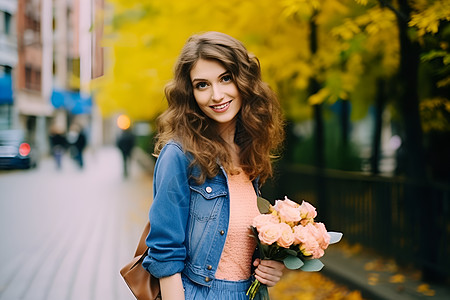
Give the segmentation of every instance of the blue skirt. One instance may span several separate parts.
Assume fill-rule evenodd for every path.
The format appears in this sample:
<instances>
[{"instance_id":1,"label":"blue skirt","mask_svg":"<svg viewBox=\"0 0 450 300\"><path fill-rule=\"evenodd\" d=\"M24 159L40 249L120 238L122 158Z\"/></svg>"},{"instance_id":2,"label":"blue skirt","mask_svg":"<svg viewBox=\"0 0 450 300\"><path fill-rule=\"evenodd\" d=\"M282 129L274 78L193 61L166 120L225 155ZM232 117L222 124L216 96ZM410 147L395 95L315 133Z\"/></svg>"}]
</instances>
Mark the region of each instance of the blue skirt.
<instances>
[{"instance_id":1,"label":"blue skirt","mask_svg":"<svg viewBox=\"0 0 450 300\"><path fill-rule=\"evenodd\" d=\"M244 280L240 281L228 281L224 280L214 279L211 287L207 287L193 282L188 278L182 274L182 279L183 285L185 292L185 299L188 300L233 300L248 300L249 298L246 294L247 290L250 286L253 279ZM259 295L255 296L254 300L260 300Z\"/></svg>"}]
</instances>

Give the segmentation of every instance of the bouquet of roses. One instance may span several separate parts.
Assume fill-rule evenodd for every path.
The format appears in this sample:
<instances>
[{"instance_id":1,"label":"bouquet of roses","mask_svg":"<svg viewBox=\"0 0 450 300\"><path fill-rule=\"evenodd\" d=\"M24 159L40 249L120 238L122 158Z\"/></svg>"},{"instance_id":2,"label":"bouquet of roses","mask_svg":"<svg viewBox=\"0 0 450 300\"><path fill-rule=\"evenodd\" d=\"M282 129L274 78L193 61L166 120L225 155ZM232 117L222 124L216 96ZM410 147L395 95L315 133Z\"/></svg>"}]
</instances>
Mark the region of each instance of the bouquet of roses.
<instances>
[{"instance_id":1,"label":"bouquet of roses","mask_svg":"<svg viewBox=\"0 0 450 300\"><path fill-rule=\"evenodd\" d=\"M253 232L253 236L257 241L258 248L260 252L261 259L268 259L282 261L288 269L300 269L304 271L320 271L324 264L318 259L324 255L324 251L330 244L337 243L342 237L342 233L334 232L327 232L324 224L319 222L315 222L314 219L317 215L315 207L304 201L300 204L286 198L283 200L276 200L273 207L268 201L262 198L258 199L258 204L261 214L254 218L251 228ZM269 299L268 294L267 287L255 279L247 291L248 298L253 299L259 291L262 295L262 299Z\"/></svg>"}]
</instances>

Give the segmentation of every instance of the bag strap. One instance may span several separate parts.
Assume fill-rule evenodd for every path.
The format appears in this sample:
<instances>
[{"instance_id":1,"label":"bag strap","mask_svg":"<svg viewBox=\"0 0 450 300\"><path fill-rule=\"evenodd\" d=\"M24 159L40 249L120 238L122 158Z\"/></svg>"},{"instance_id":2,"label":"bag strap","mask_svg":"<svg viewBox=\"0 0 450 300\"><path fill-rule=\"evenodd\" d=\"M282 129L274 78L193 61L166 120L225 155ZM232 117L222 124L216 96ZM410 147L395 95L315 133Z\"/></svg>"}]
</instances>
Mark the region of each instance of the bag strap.
<instances>
[{"instance_id":1,"label":"bag strap","mask_svg":"<svg viewBox=\"0 0 450 300\"><path fill-rule=\"evenodd\" d=\"M148 249L147 245L146 244L146 239L149 233L150 229L150 222L148 221L143 231L137 247L134 257L140 256L141 255L145 253Z\"/></svg>"}]
</instances>

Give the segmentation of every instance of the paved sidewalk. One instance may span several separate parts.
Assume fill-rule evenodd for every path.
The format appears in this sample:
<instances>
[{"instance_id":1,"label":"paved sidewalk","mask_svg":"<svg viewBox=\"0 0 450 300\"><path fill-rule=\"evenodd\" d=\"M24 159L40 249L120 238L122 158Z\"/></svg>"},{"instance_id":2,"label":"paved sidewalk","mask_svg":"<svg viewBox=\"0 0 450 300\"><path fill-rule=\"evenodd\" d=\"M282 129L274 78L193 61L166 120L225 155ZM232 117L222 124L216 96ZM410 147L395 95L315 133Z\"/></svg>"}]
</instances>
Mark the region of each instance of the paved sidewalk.
<instances>
[{"instance_id":1,"label":"paved sidewalk","mask_svg":"<svg viewBox=\"0 0 450 300\"><path fill-rule=\"evenodd\" d=\"M50 159L43 160L36 170L0 172L0 239L2 243L0 250L0 300L134 300L119 273L120 268L132 258L139 237L147 218L152 195L150 175L133 162L128 180L122 178L122 162L120 153L115 147L104 147L96 151L88 150L85 154L85 167L80 170L67 155L64 159L62 169L57 171L54 162Z\"/></svg>"},{"instance_id":2,"label":"paved sidewalk","mask_svg":"<svg viewBox=\"0 0 450 300\"><path fill-rule=\"evenodd\" d=\"M322 272L329 277L350 287L361 291L364 298L371 300L412 300L419 299L450 300L450 286L435 284L428 284L420 279L420 273L412 271L403 270L396 265L395 262L388 261L379 256L365 252L361 248L353 249L349 249L343 245L332 245L326 250L326 254L321 260L325 266Z\"/></svg>"}]
</instances>

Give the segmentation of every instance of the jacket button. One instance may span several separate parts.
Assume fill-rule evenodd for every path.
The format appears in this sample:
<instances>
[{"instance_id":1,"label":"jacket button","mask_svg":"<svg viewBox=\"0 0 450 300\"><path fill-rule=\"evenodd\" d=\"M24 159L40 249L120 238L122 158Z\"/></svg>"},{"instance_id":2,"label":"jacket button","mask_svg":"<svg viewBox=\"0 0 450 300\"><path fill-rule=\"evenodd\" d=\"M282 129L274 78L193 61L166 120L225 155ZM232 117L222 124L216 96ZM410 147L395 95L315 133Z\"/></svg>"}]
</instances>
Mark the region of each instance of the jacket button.
<instances>
[{"instance_id":1,"label":"jacket button","mask_svg":"<svg viewBox=\"0 0 450 300\"><path fill-rule=\"evenodd\" d=\"M221 230L220 233L222 235L226 234L225 233L224 230Z\"/></svg>"},{"instance_id":2,"label":"jacket button","mask_svg":"<svg viewBox=\"0 0 450 300\"><path fill-rule=\"evenodd\" d=\"M207 193L211 193L212 191L212 189L209 185L207 188L206 186L206 191Z\"/></svg>"},{"instance_id":3,"label":"jacket button","mask_svg":"<svg viewBox=\"0 0 450 300\"><path fill-rule=\"evenodd\" d=\"M210 266L209 264L207 267L208 270L211 270L212 268L211 264Z\"/></svg>"},{"instance_id":4,"label":"jacket button","mask_svg":"<svg viewBox=\"0 0 450 300\"><path fill-rule=\"evenodd\" d=\"M209 282L211 279L209 277L205 277L205 282Z\"/></svg>"}]
</instances>

